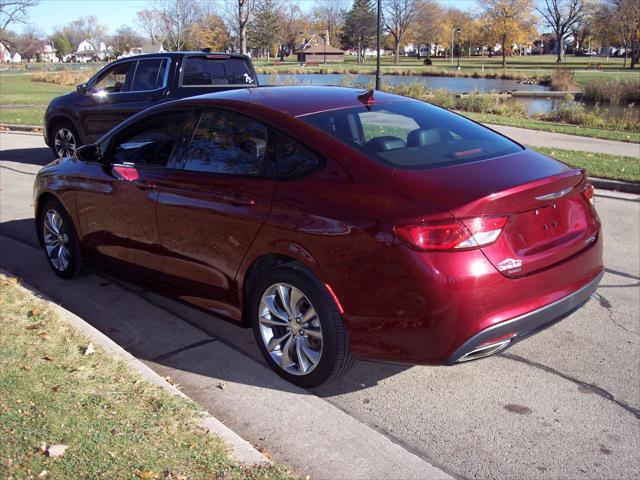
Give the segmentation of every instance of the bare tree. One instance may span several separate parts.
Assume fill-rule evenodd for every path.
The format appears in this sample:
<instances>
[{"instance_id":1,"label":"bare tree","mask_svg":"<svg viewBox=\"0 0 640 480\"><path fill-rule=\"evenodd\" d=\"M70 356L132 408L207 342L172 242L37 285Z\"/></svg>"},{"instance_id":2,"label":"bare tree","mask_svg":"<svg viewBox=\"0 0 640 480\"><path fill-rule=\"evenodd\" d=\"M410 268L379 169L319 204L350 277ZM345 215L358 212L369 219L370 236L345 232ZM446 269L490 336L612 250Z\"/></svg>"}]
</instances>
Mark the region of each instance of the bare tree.
<instances>
[{"instance_id":1,"label":"bare tree","mask_svg":"<svg viewBox=\"0 0 640 480\"><path fill-rule=\"evenodd\" d=\"M0 41L7 41L10 43L9 37L12 36L7 33L7 27L12 24L22 23L23 24L27 22L27 9L38 4L40 0L0 0Z\"/></svg>"},{"instance_id":2,"label":"bare tree","mask_svg":"<svg viewBox=\"0 0 640 480\"><path fill-rule=\"evenodd\" d=\"M574 25L580 21L585 12L583 0L542 0L543 5L535 8L543 17L545 21L553 30L556 36L557 48L557 57L556 62L561 64L564 52L564 41L571 31Z\"/></svg>"},{"instance_id":3,"label":"bare tree","mask_svg":"<svg viewBox=\"0 0 640 480\"><path fill-rule=\"evenodd\" d=\"M161 21L157 11L149 9L144 9L137 12L137 17L136 21L140 28L154 45L159 43L163 40L160 38L161 30Z\"/></svg>"},{"instance_id":4,"label":"bare tree","mask_svg":"<svg viewBox=\"0 0 640 480\"><path fill-rule=\"evenodd\" d=\"M226 16L229 23L239 42L239 49L242 54L247 54L247 28L256 7L256 0L225 0L227 4L227 9Z\"/></svg>"},{"instance_id":5,"label":"bare tree","mask_svg":"<svg viewBox=\"0 0 640 480\"><path fill-rule=\"evenodd\" d=\"M345 10L342 0L316 0L312 12L312 16L322 33L327 30L329 34L329 40L332 45L337 46L339 42L341 28L344 24Z\"/></svg>"},{"instance_id":6,"label":"bare tree","mask_svg":"<svg viewBox=\"0 0 640 480\"><path fill-rule=\"evenodd\" d=\"M404 33L407 29L413 20L417 10L418 0L383 0L382 13L384 29L389 32L393 39L395 50L395 64L399 63L400 47Z\"/></svg>"},{"instance_id":7,"label":"bare tree","mask_svg":"<svg viewBox=\"0 0 640 480\"><path fill-rule=\"evenodd\" d=\"M199 4L190 0L155 0L154 8L159 20L160 29L169 50L179 51L186 49L193 31L193 28L200 17Z\"/></svg>"}]
</instances>

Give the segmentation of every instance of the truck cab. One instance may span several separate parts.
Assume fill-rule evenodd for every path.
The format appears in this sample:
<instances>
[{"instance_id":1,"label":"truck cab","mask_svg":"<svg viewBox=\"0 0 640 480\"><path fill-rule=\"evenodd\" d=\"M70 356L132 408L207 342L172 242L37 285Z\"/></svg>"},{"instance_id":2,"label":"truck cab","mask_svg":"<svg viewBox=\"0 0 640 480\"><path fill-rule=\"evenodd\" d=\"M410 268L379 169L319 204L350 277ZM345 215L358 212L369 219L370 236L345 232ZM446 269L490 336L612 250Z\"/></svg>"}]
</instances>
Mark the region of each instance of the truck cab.
<instances>
[{"instance_id":1,"label":"truck cab","mask_svg":"<svg viewBox=\"0 0 640 480\"><path fill-rule=\"evenodd\" d=\"M45 112L44 138L56 158L72 155L80 145L92 143L125 119L149 107L166 101L218 91L259 86L258 79L249 57L240 54L214 53L206 51L195 52L172 52L138 55L120 59L104 67L84 84L78 85L76 91L53 99Z\"/></svg>"}]
</instances>

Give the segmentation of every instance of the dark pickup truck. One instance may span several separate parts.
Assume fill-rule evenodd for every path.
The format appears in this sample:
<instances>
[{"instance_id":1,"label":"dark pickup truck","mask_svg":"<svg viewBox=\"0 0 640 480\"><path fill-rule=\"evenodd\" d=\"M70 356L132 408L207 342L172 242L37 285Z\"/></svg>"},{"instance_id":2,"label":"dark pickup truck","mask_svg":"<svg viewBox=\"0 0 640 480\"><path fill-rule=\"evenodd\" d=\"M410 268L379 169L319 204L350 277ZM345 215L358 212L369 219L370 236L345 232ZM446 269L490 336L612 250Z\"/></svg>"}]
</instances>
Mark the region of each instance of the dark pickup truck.
<instances>
[{"instance_id":1,"label":"dark pickup truck","mask_svg":"<svg viewBox=\"0 0 640 480\"><path fill-rule=\"evenodd\" d=\"M76 91L56 98L51 101L45 114L44 135L45 141L56 157L73 155L77 147L95 142L98 138L128 117L158 103L220 90L258 86L258 79L249 57L237 54L198 52L168 52L127 57L116 61L104 67L85 84L79 85Z\"/></svg>"}]
</instances>

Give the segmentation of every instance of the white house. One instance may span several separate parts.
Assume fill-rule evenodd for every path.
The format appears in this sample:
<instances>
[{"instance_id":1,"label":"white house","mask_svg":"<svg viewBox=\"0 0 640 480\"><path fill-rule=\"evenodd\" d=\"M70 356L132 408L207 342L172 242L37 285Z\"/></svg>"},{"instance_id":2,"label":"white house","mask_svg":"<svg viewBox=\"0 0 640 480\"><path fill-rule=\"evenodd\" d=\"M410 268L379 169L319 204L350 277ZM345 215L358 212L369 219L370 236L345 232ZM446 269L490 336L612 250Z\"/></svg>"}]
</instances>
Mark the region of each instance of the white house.
<instances>
[{"instance_id":1,"label":"white house","mask_svg":"<svg viewBox=\"0 0 640 480\"><path fill-rule=\"evenodd\" d=\"M44 44L42 47L41 61L48 63L57 63L59 60L56 54L56 50L52 44Z\"/></svg>"},{"instance_id":2,"label":"white house","mask_svg":"<svg viewBox=\"0 0 640 480\"><path fill-rule=\"evenodd\" d=\"M94 59L103 60L107 57L113 55L113 49L111 46L107 47L103 41L89 40L85 38L78 46L75 53L76 61L83 63Z\"/></svg>"},{"instance_id":3,"label":"white house","mask_svg":"<svg viewBox=\"0 0 640 480\"><path fill-rule=\"evenodd\" d=\"M11 62L11 57L12 57L11 53L8 48L4 43L0 42L0 62L2 62L6 63Z\"/></svg>"},{"instance_id":4,"label":"white house","mask_svg":"<svg viewBox=\"0 0 640 480\"><path fill-rule=\"evenodd\" d=\"M148 43L146 44L142 44L141 46L133 47L127 52L125 52L118 58L122 58L146 53L163 53L166 51L161 43L157 44Z\"/></svg>"}]
</instances>

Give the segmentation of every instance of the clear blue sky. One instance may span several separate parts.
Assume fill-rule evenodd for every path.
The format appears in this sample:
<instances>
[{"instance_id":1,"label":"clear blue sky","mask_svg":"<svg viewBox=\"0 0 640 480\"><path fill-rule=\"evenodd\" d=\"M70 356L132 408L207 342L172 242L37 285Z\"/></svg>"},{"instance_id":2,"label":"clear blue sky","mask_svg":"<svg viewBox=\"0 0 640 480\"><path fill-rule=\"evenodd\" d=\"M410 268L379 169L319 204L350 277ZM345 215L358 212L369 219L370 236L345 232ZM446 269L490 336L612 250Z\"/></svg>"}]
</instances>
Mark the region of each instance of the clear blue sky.
<instances>
[{"instance_id":1,"label":"clear blue sky","mask_svg":"<svg viewBox=\"0 0 640 480\"><path fill-rule=\"evenodd\" d=\"M148 0L40 0L40 4L29 10L29 22L46 34L52 33L55 27L64 25L76 18L94 15L98 18L100 23L106 25L112 33L123 24L134 26L136 12L144 8L150 7L153 2ZM469 8L474 4L474 0L437 0L444 5L453 5L463 9ZM297 0L304 11L312 8L315 0ZM14 25L13 29L21 31L23 27ZM222 4L222 0L206 0L213 2L218 1ZM349 0L344 1L349 4Z\"/></svg>"}]
</instances>

